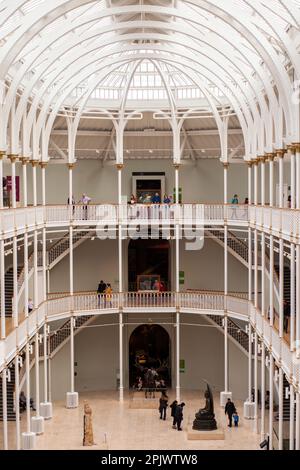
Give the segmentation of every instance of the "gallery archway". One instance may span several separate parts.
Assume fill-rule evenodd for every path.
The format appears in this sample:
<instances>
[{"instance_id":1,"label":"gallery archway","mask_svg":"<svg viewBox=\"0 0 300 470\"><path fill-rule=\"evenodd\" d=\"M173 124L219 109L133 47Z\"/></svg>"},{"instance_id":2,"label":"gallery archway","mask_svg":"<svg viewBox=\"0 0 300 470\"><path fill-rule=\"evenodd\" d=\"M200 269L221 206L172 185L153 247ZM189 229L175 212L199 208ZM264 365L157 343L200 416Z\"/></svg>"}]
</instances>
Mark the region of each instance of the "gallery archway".
<instances>
[{"instance_id":1,"label":"gallery archway","mask_svg":"<svg viewBox=\"0 0 300 470\"><path fill-rule=\"evenodd\" d=\"M152 367L157 371L159 379L163 379L169 388L171 385L171 341L168 333L162 326L155 324L144 324L137 327L132 333L129 340L129 386L132 388L139 376L143 378L147 369Z\"/></svg>"}]
</instances>

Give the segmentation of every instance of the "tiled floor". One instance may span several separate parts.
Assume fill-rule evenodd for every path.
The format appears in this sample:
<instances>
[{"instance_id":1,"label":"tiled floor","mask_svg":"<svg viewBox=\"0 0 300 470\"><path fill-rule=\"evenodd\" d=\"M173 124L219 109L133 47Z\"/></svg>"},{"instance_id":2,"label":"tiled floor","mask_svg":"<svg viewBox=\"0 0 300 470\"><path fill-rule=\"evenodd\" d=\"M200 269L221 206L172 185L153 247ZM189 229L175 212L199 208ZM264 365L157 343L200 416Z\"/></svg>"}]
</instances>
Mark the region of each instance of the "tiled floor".
<instances>
[{"instance_id":1,"label":"tiled floor","mask_svg":"<svg viewBox=\"0 0 300 470\"><path fill-rule=\"evenodd\" d=\"M126 397L123 404L118 403L118 392L101 392L85 393L80 396L80 405L78 409L70 410L66 409L64 402L54 403L54 417L45 423L45 433L37 438L37 449L101 449L122 450L126 449L139 450L164 450L175 449L180 450L213 449L217 450L254 449L259 449L260 436L254 433L254 421L243 421L242 412L243 407L241 402L236 402L240 415L240 428L228 428L225 419L224 410L219 407L218 397L215 397L215 410L218 426L225 430L225 441L187 441L187 430L191 428L195 413L199 408L204 406L203 393L187 391L182 393L182 399L186 404L184 411L184 432L173 431L170 415L165 422L159 419L158 411L149 409L138 410L129 408L130 397ZM82 448L83 428L83 403L86 398L93 411L93 422L95 446L91 448ZM10 447L14 446L15 436L15 423L9 423ZM25 415L21 422L22 429L25 424ZM170 399L173 399L173 393L169 393Z\"/></svg>"}]
</instances>

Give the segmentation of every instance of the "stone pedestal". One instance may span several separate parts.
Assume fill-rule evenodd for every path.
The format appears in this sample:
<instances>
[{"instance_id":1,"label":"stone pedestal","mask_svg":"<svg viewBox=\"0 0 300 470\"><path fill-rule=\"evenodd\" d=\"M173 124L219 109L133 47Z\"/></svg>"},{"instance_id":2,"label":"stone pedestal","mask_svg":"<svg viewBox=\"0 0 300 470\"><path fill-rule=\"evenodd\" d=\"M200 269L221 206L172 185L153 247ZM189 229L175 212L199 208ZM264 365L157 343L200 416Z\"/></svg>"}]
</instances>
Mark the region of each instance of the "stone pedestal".
<instances>
[{"instance_id":1,"label":"stone pedestal","mask_svg":"<svg viewBox=\"0 0 300 470\"><path fill-rule=\"evenodd\" d=\"M226 404L229 397L232 401L232 392L226 392L224 391L220 393L220 406L225 407Z\"/></svg>"},{"instance_id":2,"label":"stone pedestal","mask_svg":"<svg viewBox=\"0 0 300 470\"><path fill-rule=\"evenodd\" d=\"M36 434L37 435L43 434L44 432L44 418L41 416L36 416L31 418L31 432Z\"/></svg>"},{"instance_id":3,"label":"stone pedestal","mask_svg":"<svg viewBox=\"0 0 300 470\"><path fill-rule=\"evenodd\" d=\"M79 400L79 396L77 392L67 392L66 397L66 408L71 409L77 408L78 406Z\"/></svg>"},{"instance_id":4,"label":"stone pedestal","mask_svg":"<svg viewBox=\"0 0 300 470\"><path fill-rule=\"evenodd\" d=\"M249 402L247 400L244 404L244 418L247 419L254 419L255 417L255 403L253 402Z\"/></svg>"},{"instance_id":5,"label":"stone pedestal","mask_svg":"<svg viewBox=\"0 0 300 470\"><path fill-rule=\"evenodd\" d=\"M187 439L190 440L212 440L210 441L217 440L225 440L225 435L223 430L221 429L214 430L210 431L201 431L190 429L187 434Z\"/></svg>"},{"instance_id":6,"label":"stone pedestal","mask_svg":"<svg viewBox=\"0 0 300 470\"><path fill-rule=\"evenodd\" d=\"M22 450L33 450L35 449L36 441L36 434L32 432L23 432L21 436L21 446Z\"/></svg>"},{"instance_id":7,"label":"stone pedestal","mask_svg":"<svg viewBox=\"0 0 300 470\"><path fill-rule=\"evenodd\" d=\"M53 411L52 404L51 402L45 402L40 404L40 413L43 418L47 420L51 419L53 415Z\"/></svg>"}]
</instances>

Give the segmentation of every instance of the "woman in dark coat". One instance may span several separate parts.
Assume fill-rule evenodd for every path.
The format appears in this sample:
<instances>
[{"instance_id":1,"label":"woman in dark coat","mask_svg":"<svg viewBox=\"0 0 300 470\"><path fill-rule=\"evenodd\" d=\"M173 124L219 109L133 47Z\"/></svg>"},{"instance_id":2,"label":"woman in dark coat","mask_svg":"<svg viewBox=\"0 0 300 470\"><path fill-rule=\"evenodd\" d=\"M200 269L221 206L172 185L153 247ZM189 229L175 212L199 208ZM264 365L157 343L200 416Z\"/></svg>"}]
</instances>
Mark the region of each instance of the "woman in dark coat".
<instances>
[{"instance_id":1,"label":"woman in dark coat","mask_svg":"<svg viewBox=\"0 0 300 470\"><path fill-rule=\"evenodd\" d=\"M168 404L168 397L165 391L162 391L161 396L159 401L159 405L160 419L166 420L166 411Z\"/></svg>"}]
</instances>

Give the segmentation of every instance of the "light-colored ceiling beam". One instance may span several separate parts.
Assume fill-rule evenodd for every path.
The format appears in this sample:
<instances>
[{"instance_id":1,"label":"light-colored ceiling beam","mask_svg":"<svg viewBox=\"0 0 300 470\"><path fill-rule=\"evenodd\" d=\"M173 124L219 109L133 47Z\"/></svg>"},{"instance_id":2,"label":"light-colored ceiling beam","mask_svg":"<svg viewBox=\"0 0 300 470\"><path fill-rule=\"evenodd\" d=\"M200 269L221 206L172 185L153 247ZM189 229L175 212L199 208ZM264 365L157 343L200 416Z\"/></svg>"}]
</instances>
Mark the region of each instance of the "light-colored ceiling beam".
<instances>
[{"instance_id":1,"label":"light-colored ceiling beam","mask_svg":"<svg viewBox=\"0 0 300 470\"><path fill-rule=\"evenodd\" d=\"M158 130L146 129L141 131L133 130L134 131L128 130L124 131L124 137L155 137L164 136L172 137L172 131L168 130ZM78 130L77 136L88 137L108 137L111 135L111 131L107 130L86 130ZM187 136L218 136L219 134L218 129L203 129L199 130L185 130ZM51 135L54 136L67 136L69 132L65 129L54 129ZM239 128L235 129L229 129L228 132L229 135L243 135L242 129ZM182 132L183 138L185 134Z\"/></svg>"}]
</instances>

